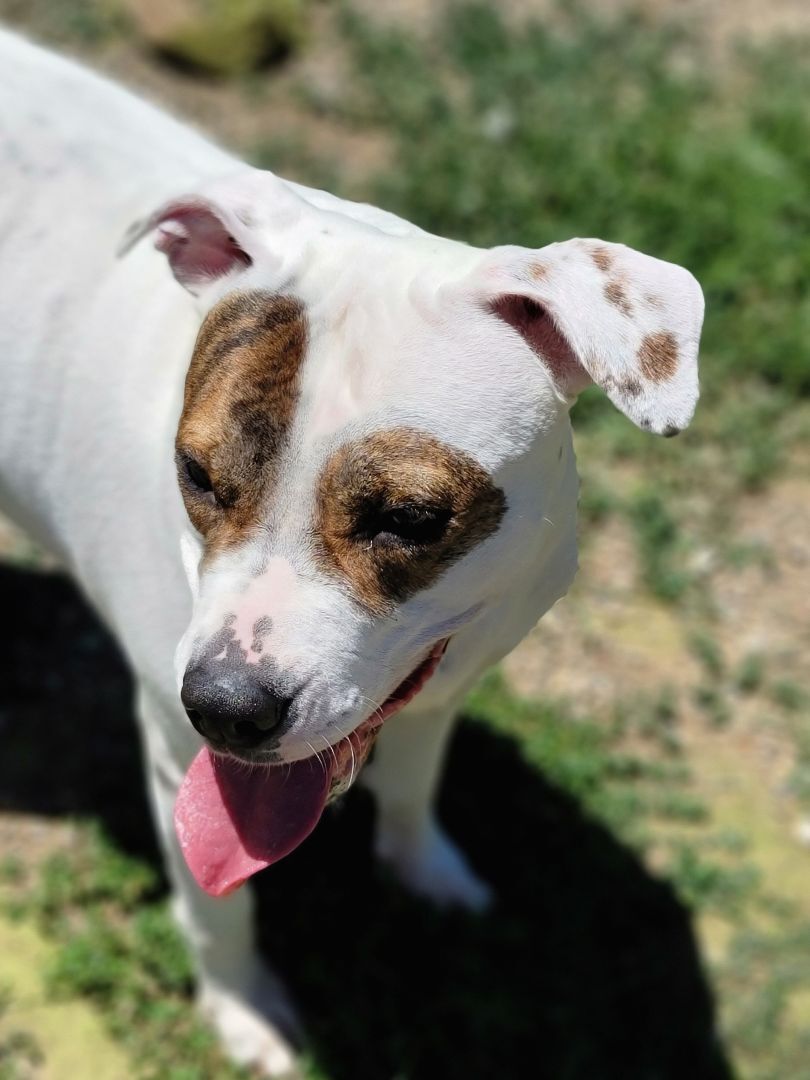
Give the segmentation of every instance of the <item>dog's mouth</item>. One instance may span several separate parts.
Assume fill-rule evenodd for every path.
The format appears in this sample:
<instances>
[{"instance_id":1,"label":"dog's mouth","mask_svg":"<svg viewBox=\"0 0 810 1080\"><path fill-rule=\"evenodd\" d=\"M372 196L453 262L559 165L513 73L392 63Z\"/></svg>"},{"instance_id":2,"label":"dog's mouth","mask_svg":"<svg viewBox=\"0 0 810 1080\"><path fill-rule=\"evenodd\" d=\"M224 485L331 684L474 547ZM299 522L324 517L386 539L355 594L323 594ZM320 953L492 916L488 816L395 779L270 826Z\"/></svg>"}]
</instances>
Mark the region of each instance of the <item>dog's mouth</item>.
<instances>
[{"instance_id":1,"label":"dog's mouth","mask_svg":"<svg viewBox=\"0 0 810 1080\"><path fill-rule=\"evenodd\" d=\"M192 762L179 791L175 807L175 828L187 865L198 883L209 895L222 896L234 891L249 877L287 855L305 839L315 827L327 803L347 790L369 755L378 732L385 720L412 700L432 676L441 661L449 639L438 642L410 674L392 692L382 706L324 754L277 766L254 766L230 757L218 755L205 746Z\"/></svg>"}]
</instances>

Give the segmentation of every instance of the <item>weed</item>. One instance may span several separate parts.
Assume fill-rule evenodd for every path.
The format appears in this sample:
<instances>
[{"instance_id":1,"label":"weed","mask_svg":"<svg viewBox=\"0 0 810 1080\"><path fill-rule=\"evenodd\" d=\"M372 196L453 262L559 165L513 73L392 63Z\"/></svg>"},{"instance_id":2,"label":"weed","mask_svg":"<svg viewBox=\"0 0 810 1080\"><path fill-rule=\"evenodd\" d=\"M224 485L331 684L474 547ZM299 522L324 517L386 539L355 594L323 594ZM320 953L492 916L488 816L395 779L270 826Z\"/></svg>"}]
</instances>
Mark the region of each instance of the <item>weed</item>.
<instances>
[{"instance_id":1,"label":"weed","mask_svg":"<svg viewBox=\"0 0 810 1080\"><path fill-rule=\"evenodd\" d=\"M734 675L734 683L740 692L746 694L753 694L761 688L764 680L765 664L764 657L758 653L749 653L740 663Z\"/></svg>"},{"instance_id":2,"label":"weed","mask_svg":"<svg viewBox=\"0 0 810 1080\"><path fill-rule=\"evenodd\" d=\"M725 670L725 665L721 648L716 638L704 631L696 631L691 636L689 643L691 650L704 668L706 675L718 680L722 678Z\"/></svg>"},{"instance_id":3,"label":"weed","mask_svg":"<svg viewBox=\"0 0 810 1080\"><path fill-rule=\"evenodd\" d=\"M787 711L796 712L806 708L809 703L807 694L803 688L792 680L782 679L774 682L771 686L771 695L775 703Z\"/></svg>"},{"instance_id":4,"label":"weed","mask_svg":"<svg viewBox=\"0 0 810 1080\"><path fill-rule=\"evenodd\" d=\"M693 795L677 791L662 793L651 802L651 812L657 816L669 820L692 824L703 823L708 820L708 808L703 800Z\"/></svg>"},{"instance_id":5,"label":"weed","mask_svg":"<svg viewBox=\"0 0 810 1080\"><path fill-rule=\"evenodd\" d=\"M736 915L755 897L760 880L759 871L752 865L729 867L717 861L701 856L693 846L682 843L675 843L673 857L668 869L668 874L685 903L694 908L714 910L727 914Z\"/></svg>"},{"instance_id":6,"label":"weed","mask_svg":"<svg viewBox=\"0 0 810 1080\"><path fill-rule=\"evenodd\" d=\"M579 513L581 521L589 528L604 522L618 509L618 500L607 487L593 482L580 492L579 505Z\"/></svg>"},{"instance_id":7,"label":"weed","mask_svg":"<svg viewBox=\"0 0 810 1080\"><path fill-rule=\"evenodd\" d=\"M683 564L682 552L683 544L675 518L664 500L656 492L648 491L639 494L629 508L630 519L635 528L641 559L644 581L654 595L663 600L672 602L681 599L690 583L690 578Z\"/></svg>"},{"instance_id":8,"label":"weed","mask_svg":"<svg viewBox=\"0 0 810 1080\"><path fill-rule=\"evenodd\" d=\"M694 699L699 708L705 713L712 725L719 728L724 727L728 724L731 718L731 711L722 688L708 684L703 684L694 690Z\"/></svg>"},{"instance_id":9,"label":"weed","mask_svg":"<svg viewBox=\"0 0 810 1080\"><path fill-rule=\"evenodd\" d=\"M0 858L0 884L5 884L18 885L25 877L25 864L18 856L9 854Z\"/></svg>"},{"instance_id":10,"label":"weed","mask_svg":"<svg viewBox=\"0 0 810 1080\"><path fill-rule=\"evenodd\" d=\"M39 1067L44 1063L45 1058L39 1043L28 1031L16 1029L6 1030L0 1035L0 1080L29 1080L38 1074ZM11 1003L10 991L0 985L0 1021Z\"/></svg>"}]
</instances>

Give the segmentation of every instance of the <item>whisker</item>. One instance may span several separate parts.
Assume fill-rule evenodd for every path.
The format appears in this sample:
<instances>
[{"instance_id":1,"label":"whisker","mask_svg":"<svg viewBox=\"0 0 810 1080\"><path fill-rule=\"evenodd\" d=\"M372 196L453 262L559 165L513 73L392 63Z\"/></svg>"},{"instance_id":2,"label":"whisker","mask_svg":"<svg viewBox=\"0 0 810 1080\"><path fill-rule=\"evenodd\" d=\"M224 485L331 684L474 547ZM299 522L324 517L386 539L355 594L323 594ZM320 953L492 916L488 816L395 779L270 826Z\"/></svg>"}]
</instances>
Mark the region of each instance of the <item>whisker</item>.
<instances>
[{"instance_id":1,"label":"whisker","mask_svg":"<svg viewBox=\"0 0 810 1080\"><path fill-rule=\"evenodd\" d=\"M306 744L309 748L323 771L325 775L327 771L326 766L321 757L320 753L315 750L315 749L309 741L305 739Z\"/></svg>"}]
</instances>

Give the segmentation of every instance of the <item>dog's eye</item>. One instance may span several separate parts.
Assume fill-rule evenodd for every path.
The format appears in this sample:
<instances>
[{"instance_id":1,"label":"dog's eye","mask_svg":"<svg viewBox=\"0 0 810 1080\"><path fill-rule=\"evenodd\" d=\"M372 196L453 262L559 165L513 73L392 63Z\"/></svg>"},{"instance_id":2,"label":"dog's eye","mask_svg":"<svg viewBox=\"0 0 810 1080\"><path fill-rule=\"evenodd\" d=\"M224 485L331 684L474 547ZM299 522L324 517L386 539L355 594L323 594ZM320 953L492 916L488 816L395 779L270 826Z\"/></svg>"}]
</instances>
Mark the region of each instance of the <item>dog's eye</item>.
<instances>
[{"instance_id":1,"label":"dog's eye","mask_svg":"<svg viewBox=\"0 0 810 1080\"><path fill-rule=\"evenodd\" d=\"M194 459L190 457L185 457L183 464L185 474L191 486L196 490L202 493L209 493L213 492L213 486L209 476L205 468Z\"/></svg>"},{"instance_id":2,"label":"dog's eye","mask_svg":"<svg viewBox=\"0 0 810 1080\"><path fill-rule=\"evenodd\" d=\"M373 541L393 542L410 546L425 546L436 542L442 538L450 521L451 511L446 508L415 504L405 504L390 508L379 508L364 517L361 530L362 534Z\"/></svg>"}]
</instances>

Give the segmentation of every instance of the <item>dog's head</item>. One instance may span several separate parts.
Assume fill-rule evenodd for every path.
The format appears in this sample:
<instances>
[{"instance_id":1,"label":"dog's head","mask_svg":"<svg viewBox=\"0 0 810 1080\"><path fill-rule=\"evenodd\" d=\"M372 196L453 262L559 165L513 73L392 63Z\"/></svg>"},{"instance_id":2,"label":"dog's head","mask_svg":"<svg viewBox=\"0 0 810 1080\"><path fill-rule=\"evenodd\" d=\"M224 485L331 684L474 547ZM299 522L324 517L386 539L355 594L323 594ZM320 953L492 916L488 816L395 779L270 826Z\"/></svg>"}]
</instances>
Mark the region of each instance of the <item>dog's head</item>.
<instances>
[{"instance_id":1,"label":"dog's head","mask_svg":"<svg viewBox=\"0 0 810 1080\"><path fill-rule=\"evenodd\" d=\"M618 245L576 239L534 251L512 246L482 251L427 235L382 212L317 195L314 202L271 174L248 170L197 195L180 198L158 210L140 231L153 230L176 278L198 298L205 314L189 367L176 443L178 478L190 525L184 556L195 599L194 615L180 652L185 703L207 738L249 759L295 760L335 743L376 712L438 646L511 590L527 588L562 498L571 503L567 410L578 392L593 381L636 423L653 432L672 435L688 424L697 398L696 354L702 315L702 293L689 272Z\"/></svg>"},{"instance_id":2,"label":"dog's head","mask_svg":"<svg viewBox=\"0 0 810 1080\"><path fill-rule=\"evenodd\" d=\"M689 423L697 397L696 357L703 307L701 291L689 272L618 245L577 239L536 250L506 247L483 251L430 236L385 213L296 188L267 173L247 170L241 175L165 205L137 230L154 232L177 280L198 298L204 317L189 368L176 443L178 479L190 523L183 554L195 601L192 622L177 654L183 699L192 721L212 745L249 761L292 762L329 748L365 753L374 725L418 690L439 666L429 692L440 695L444 668L452 682L453 646L443 658L446 643L512 595L523 601L544 574L546 554L561 542L573 548L571 523L577 493L567 413L578 392L595 382L634 423L659 434L672 435ZM545 587L552 601L566 589L567 579Z\"/></svg>"}]
</instances>

